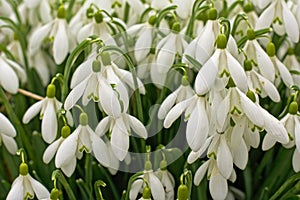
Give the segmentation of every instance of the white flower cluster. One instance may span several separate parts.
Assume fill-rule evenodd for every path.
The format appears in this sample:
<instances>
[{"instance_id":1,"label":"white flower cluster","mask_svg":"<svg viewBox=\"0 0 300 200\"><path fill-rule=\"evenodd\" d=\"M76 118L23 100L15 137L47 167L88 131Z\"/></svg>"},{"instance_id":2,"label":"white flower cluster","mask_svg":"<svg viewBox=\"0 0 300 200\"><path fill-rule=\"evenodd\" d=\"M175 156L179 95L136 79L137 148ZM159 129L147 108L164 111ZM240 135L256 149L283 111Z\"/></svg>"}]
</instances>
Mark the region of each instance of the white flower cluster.
<instances>
[{"instance_id":1,"label":"white flower cluster","mask_svg":"<svg viewBox=\"0 0 300 200\"><path fill-rule=\"evenodd\" d=\"M56 1L26 0L16 7L18 12L14 13L9 3L5 0L0 0L0 28L0 41L7 46L0 44L0 84L7 93L16 94L21 84L29 83L32 69L38 74L42 84L47 87L46 97L29 107L23 117L23 123L27 125L39 112L41 121L41 134L44 141L49 144L43 155L43 161L47 164L55 157L55 166L61 169L68 178L74 173L78 159L82 159L84 151L93 155L99 163L115 174L121 162L130 163L130 136L136 136L146 140L148 133L140 117L146 111L138 108L141 104L136 97L147 92L144 83L153 83L159 90L171 82L176 89L164 99L157 114L165 129L170 128L177 119L183 115L186 123L186 140L191 151L187 159L188 164L192 164L200 158L204 161L195 173L194 184L198 186L206 174L209 181L209 190L213 199L226 199L229 195L227 179L234 183L237 177L234 165L243 171L246 167L251 147L256 148L261 144L263 150L268 150L278 142L287 148L296 147L292 159L294 172L300 172L300 122L297 99L300 86L300 64L294 51L295 45L299 42L300 28L300 5L298 1L287 0L246 0L237 2L232 0L221 1L179 0L142 1L138 0L69 1L58 5ZM142 199L174 199L174 177L165 169L153 173L152 168L146 171L131 185L130 199L137 199L139 191L143 193ZM32 197L36 194L38 198L49 195L39 183L30 177L28 171L20 175L13 184L7 199L20 199ZM0 140L12 155L17 151L17 144L13 139L16 135L15 129L4 115L0 113ZM91 102L96 103L97 111L104 116L93 130L89 125L89 115L79 105L86 106ZM286 108L281 119L274 115L261 102L265 100L281 103L282 98L290 99L286 102ZM60 79L56 77L49 83L57 67L65 69L63 84L67 89L58 94L54 81ZM26 37L21 40L15 25L22 23L30 28ZM98 38L89 47L85 46L77 53L80 46L93 38ZM79 125L74 126L76 119L74 109L80 107ZM170 75L173 70L182 70L183 75ZM138 111L136 117L132 113L132 107ZM58 121L62 118L64 122L63 128ZM118 50L126 55L121 55L112 50ZM271 39L280 37L280 42ZM62 96L60 102L57 96ZM181 79L181 84L176 83Z\"/></svg>"}]
</instances>

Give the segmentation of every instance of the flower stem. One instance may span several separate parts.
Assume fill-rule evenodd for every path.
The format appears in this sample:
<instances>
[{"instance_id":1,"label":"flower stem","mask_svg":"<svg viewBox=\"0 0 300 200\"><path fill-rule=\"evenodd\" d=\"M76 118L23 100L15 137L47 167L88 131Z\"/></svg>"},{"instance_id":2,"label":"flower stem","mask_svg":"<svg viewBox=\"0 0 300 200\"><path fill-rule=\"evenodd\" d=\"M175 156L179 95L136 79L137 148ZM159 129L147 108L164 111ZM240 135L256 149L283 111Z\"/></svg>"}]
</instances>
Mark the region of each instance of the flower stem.
<instances>
[{"instance_id":1,"label":"flower stem","mask_svg":"<svg viewBox=\"0 0 300 200\"><path fill-rule=\"evenodd\" d=\"M66 191L69 199L72 200L76 200L76 198L69 184L66 180L61 171L59 170L55 170L52 174L52 180L57 179L62 185Z\"/></svg>"}]
</instances>

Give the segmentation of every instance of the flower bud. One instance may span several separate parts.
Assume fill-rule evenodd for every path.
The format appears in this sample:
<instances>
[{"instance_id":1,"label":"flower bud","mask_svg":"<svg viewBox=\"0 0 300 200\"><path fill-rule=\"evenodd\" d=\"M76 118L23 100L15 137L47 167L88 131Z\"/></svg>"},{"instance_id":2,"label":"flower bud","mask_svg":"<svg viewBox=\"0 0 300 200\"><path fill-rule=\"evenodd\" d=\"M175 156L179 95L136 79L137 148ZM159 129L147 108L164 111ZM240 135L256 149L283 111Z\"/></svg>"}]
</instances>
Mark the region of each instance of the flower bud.
<instances>
[{"instance_id":1,"label":"flower bud","mask_svg":"<svg viewBox=\"0 0 300 200\"><path fill-rule=\"evenodd\" d=\"M276 52L275 46L273 42L270 42L267 44L266 51L269 57L271 57L275 56Z\"/></svg>"},{"instance_id":2,"label":"flower bud","mask_svg":"<svg viewBox=\"0 0 300 200\"><path fill-rule=\"evenodd\" d=\"M61 130L61 136L64 138L66 138L70 135L71 131L70 127L68 125L64 125Z\"/></svg>"},{"instance_id":3,"label":"flower bud","mask_svg":"<svg viewBox=\"0 0 300 200\"><path fill-rule=\"evenodd\" d=\"M254 40L256 38L256 34L254 30L255 29L249 28L247 31L247 36L248 40Z\"/></svg>"},{"instance_id":4,"label":"flower bud","mask_svg":"<svg viewBox=\"0 0 300 200\"><path fill-rule=\"evenodd\" d=\"M289 106L289 110L288 110L290 114L294 115L297 114L298 110L298 103L295 101L293 101Z\"/></svg>"},{"instance_id":5,"label":"flower bud","mask_svg":"<svg viewBox=\"0 0 300 200\"><path fill-rule=\"evenodd\" d=\"M180 200L188 200L189 194L188 187L186 185L182 184L178 187L177 194L177 199Z\"/></svg>"},{"instance_id":6,"label":"flower bud","mask_svg":"<svg viewBox=\"0 0 300 200\"><path fill-rule=\"evenodd\" d=\"M250 90L248 90L246 94L246 95L251 101L255 103L256 102L256 98L254 92Z\"/></svg>"},{"instance_id":7,"label":"flower bud","mask_svg":"<svg viewBox=\"0 0 300 200\"><path fill-rule=\"evenodd\" d=\"M61 19L65 19L66 15L66 11L63 5L60 5L57 12L57 18Z\"/></svg>"},{"instance_id":8,"label":"flower bud","mask_svg":"<svg viewBox=\"0 0 300 200\"><path fill-rule=\"evenodd\" d=\"M151 191L149 187L147 185L144 189L143 187L143 191L142 195L143 199L150 199L151 197Z\"/></svg>"},{"instance_id":9,"label":"flower bud","mask_svg":"<svg viewBox=\"0 0 300 200\"><path fill-rule=\"evenodd\" d=\"M94 17L97 24L98 22L98 24L103 22L103 16L101 12L102 11L97 11L94 15Z\"/></svg>"},{"instance_id":10,"label":"flower bud","mask_svg":"<svg viewBox=\"0 0 300 200\"><path fill-rule=\"evenodd\" d=\"M53 188L51 191L50 195L50 199L53 200L57 200L59 197L59 190L57 188Z\"/></svg>"},{"instance_id":11,"label":"flower bud","mask_svg":"<svg viewBox=\"0 0 300 200\"><path fill-rule=\"evenodd\" d=\"M84 126L88 125L88 115L84 112L83 111L80 115L80 120L79 118L80 125Z\"/></svg>"},{"instance_id":12,"label":"flower bud","mask_svg":"<svg viewBox=\"0 0 300 200\"><path fill-rule=\"evenodd\" d=\"M148 171L152 170L152 165L151 161L147 160L144 165L144 170Z\"/></svg>"},{"instance_id":13,"label":"flower bud","mask_svg":"<svg viewBox=\"0 0 300 200\"><path fill-rule=\"evenodd\" d=\"M156 15L153 15L149 17L148 22L149 24L153 26L155 24L156 20Z\"/></svg>"},{"instance_id":14,"label":"flower bud","mask_svg":"<svg viewBox=\"0 0 300 200\"><path fill-rule=\"evenodd\" d=\"M183 77L182 75L181 84L184 86L188 86L190 84L189 81L188 77L189 76L185 75Z\"/></svg>"},{"instance_id":15,"label":"flower bud","mask_svg":"<svg viewBox=\"0 0 300 200\"><path fill-rule=\"evenodd\" d=\"M101 59L104 66L110 65L111 64L111 60L110 56L108 52L104 52L100 55L101 57Z\"/></svg>"},{"instance_id":16,"label":"flower bud","mask_svg":"<svg viewBox=\"0 0 300 200\"><path fill-rule=\"evenodd\" d=\"M52 84L49 84L47 88L46 95L48 98L54 98L56 93L56 86L55 85L51 83Z\"/></svg>"},{"instance_id":17,"label":"flower bud","mask_svg":"<svg viewBox=\"0 0 300 200\"><path fill-rule=\"evenodd\" d=\"M218 12L216 8L211 8L208 12L208 19L211 20L216 20L218 16Z\"/></svg>"},{"instance_id":18,"label":"flower bud","mask_svg":"<svg viewBox=\"0 0 300 200\"><path fill-rule=\"evenodd\" d=\"M162 160L160 163L160 169L162 170L166 170L167 168L167 161L166 160Z\"/></svg>"},{"instance_id":19,"label":"flower bud","mask_svg":"<svg viewBox=\"0 0 300 200\"><path fill-rule=\"evenodd\" d=\"M92 66L93 72L98 73L96 72L100 72L101 68L101 62L98 60L94 60L92 64Z\"/></svg>"},{"instance_id":20,"label":"flower bud","mask_svg":"<svg viewBox=\"0 0 300 200\"><path fill-rule=\"evenodd\" d=\"M172 31L176 33L179 33L181 29L180 24L178 22L174 22L172 26Z\"/></svg>"},{"instance_id":21,"label":"flower bud","mask_svg":"<svg viewBox=\"0 0 300 200\"><path fill-rule=\"evenodd\" d=\"M252 62L250 60L246 59L244 62L244 67L245 71L251 71L252 69Z\"/></svg>"},{"instance_id":22,"label":"flower bud","mask_svg":"<svg viewBox=\"0 0 300 200\"><path fill-rule=\"evenodd\" d=\"M89 19L93 17L94 13L94 11L92 7L89 7L86 11L86 15L88 19L89 17Z\"/></svg>"},{"instance_id":23,"label":"flower bud","mask_svg":"<svg viewBox=\"0 0 300 200\"><path fill-rule=\"evenodd\" d=\"M227 45L227 36L226 38L225 34L219 34L216 41L217 47L217 48L221 49L225 49Z\"/></svg>"},{"instance_id":24,"label":"flower bud","mask_svg":"<svg viewBox=\"0 0 300 200\"><path fill-rule=\"evenodd\" d=\"M25 163L21 163L19 167L19 171L20 175L24 176L28 174L28 165Z\"/></svg>"},{"instance_id":25,"label":"flower bud","mask_svg":"<svg viewBox=\"0 0 300 200\"><path fill-rule=\"evenodd\" d=\"M254 10L253 4L250 2L248 2L244 7L244 12L246 13L250 12Z\"/></svg>"}]
</instances>

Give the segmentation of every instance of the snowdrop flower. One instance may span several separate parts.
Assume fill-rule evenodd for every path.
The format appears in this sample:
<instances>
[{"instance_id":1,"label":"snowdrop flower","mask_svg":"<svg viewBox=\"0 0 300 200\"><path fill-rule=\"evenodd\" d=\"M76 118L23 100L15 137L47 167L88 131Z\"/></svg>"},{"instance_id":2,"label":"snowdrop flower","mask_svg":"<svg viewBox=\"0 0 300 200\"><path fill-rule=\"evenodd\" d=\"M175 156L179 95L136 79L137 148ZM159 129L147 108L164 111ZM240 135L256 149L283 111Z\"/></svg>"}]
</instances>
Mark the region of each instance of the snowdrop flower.
<instances>
[{"instance_id":1,"label":"snowdrop flower","mask_svg":"<svg viewBox=\"0 0 300 200\"><path fill-rule=\"evenodd\" d=\"M105 166L109 166L110 162L107 153L107 149L106 145L100 137L98 137L88 124L88 117L86 113L82 112L80 115L80 122L79 126L75 129L73 133L64 140L59 147L55 159L55 164L57 168L61 168L64 173L69 177L73 174L76 166L76 157L81 159L84 150L87 153L92 153L95 157L99 163Z\"/></svg>"},{"instance_id":2,"label":"snowdrop flower","mask_svg":"<svg viewBox=\"0 0 300 200\"><path fill-rule=\"evenodd\" d=\"M298 108L298 104L296 101L292 101L292 102L289 106L288 112L280 121L282 125L283 125L287 132L285 132L286 134L290 139L288 143L283 144L284 147L289 148L296 146L293 156L292 161L293 168L295 172L299 172L300 170L300 138L299 134L300 128L300 124ZM267 150L273 147L277 141L274 137L268 133L267 133L263 141L263 150Z\"/></svg>"},{"instance_id":3,"label":"snowdrop flower","mask_svg":"<svg viewBox=\"0 0 300 200\"><path fill-rule=\"evenodd\" d=\"M132 183L131 188L129 192L129 199L131 200L135 200L140 190L148 186L150 188L152 197L153 197L153 200L165 200L165 193L164 188L161 182L157 176L155 174L152 169L152 165L150 161L146 161L145 165L145 169L143 174L141 175ZM148 198L150 198L149 195Z\"/></svg>"},{"instance_id":4,"label":"snowdrop flower","mask_svg":"<svg viewBox=\"0 0 300 200\"><path fill-rule=\"evenodd\" d=\"M43 162L47 164L50 162L56 153L58 149L64 140L69 136L71 131L69 126L68 125L64 125L61 130L61 137L59 138L47 147L43 155Z\"/></svg>"},{"instance_id":5,"label":"snowdrop flower","mask_svg":"<svg viewBox=\"0 0 300 200\"><path fill-rule=\"evenodd\" d=\"M204 97L198 97L198 95L195 95L190 98L183 101L174 106L168 113L165 118L164 123L164 128L169 128L176 119L185 111L185 119L188 119L187 123L186 134L186 138L189 145L192 150L196 151L202 147L208 135L209 127L209 122L207 113L206 108L206 101Z\"/></svg>"},{"instance_id":6,"label":"snowdrop flower","mask_svg":"<svg viewBox=\"0 0 300 200\"><path fill-rule=\"evenodd\" d=\"M275 45L271 42L269 42L266 49L267 53L270 57L273 64L275 68L277 77L279 77L275 80L275 84L278 86L281 80L279 79L282 79L283 83L288 87L292 86L294 83L293 84L293 79L290 73L285 65L277 58L276 54Z\"/></svg>"},{"instance_id":7,"label":"snowdrop flower","mask_svg":"<svg viewBox=\"0 0 300 200\"><path fill-rule=\"evenodd\" d=\"M166 160L162 160L160 163L160 167L155 173L156 175L160 180L165 190L165 199L168 200L173 200L174 198L174 193L175 181L173 176L167 169L167 164Z\"/></svg>"},{"instance_id":8,"label":"snowdrop flower","mask_svg":"<svg viewBox=\"0 0 300 200\"><path fill-rule=\"evenodd\" d=\"M254 69L259 72L262 76L268 79L269 81L274 82L275 78L275 71L274 66L269 56L268 55L262 48L256 39L255 33L253 29L249 28L247 32L247 36L248 40L243 48L244 51L247 56L247 59L254 63L254 64L257 68Z\"/></svg>"},{"instance_id":9,"label":"snowdrop flower","mask_svg":"<svg viewBox=\"0 0 300 200\"><path fill-rule=\"evenodd\" d=\"M77 40L79 43L85 39L92 35L96 35L107 45L116 45L116 44L110 32L108 23L108 19L105 19L101 11L97 11L94 15L94 20L89 23L88 23L80 28L77 34Z\"/></svg>"},{"instance_id":10,"label":"snowdrop flower","mask_svg":"<svg viewBox=\"0 0 300 200\"><path fill-rule=\"evenodd\" d=\"M29 199L27 198L33 199L36 194L37 199L50 199L50 194L49 192L43 185L33 178L31 176L28 172L28 167L26 163L21 163L19 170L20 175L15 179L9 192L6 199L9 200L18 200Z\"/></svg>"},{"instance_id":11,"label":"snowdrop flower","mask_svg":"<svg viewBox=\"0 0 300 200\"><path fill-rule=\"evenodd\" d=\"M241 91L246 92L248 88L246 75L242 67L238 61L232 56L226 48L227 44L227 39L224 34L220 34L217 39L217 48L212 56L202 67L199 71L196 78L195 83L195 90L198 95L203 95L210 91L214 87L215 81L218 76L223 76L223 74L229 74L235 84Z\"/></svg>"},{"instance_id":12,"label":"snowdrop flower","mask_svg":"<svg viewBox=\"0 0 300 200\"><path fill-rule=\"evenodd\" d=\"M219 132L223 131L228 127L230 118L234 121L236 117L242 116L240 115L245 114L250 121L254 124L260 127L264 126L263 119L260 114L262 109L261 107L260 107L256 104L242 92L236 87L230 87L228 90L227 94L221 103L220 102L219 108L216 115L217 117L217 128Z\"/></svg>"},{"instance_id":13,"label":"snowdrop flower","mask_svg":"<svg viewBox=\"0 0 300 200\"><path fill-rule=\"evenodd\" d=\"M178 103L190 98L191 97L195 94L194 91L189 84L188 78L186 75L182 77L182 84L164 100L159 109L158 113L158 117L159 119L163 119L165 118L167 114L174 105L174 104L178 104Z\"/></svg>"},{"instance_id":14,"label":"snowdrop flower","mask_svg":"<svg viewBox=\"0 0 300 200\"><path fill-rule=\"evenodd\" d=\"M53 142L55 140L57 133L58 126L56 112L61 108L62 104L62 103L57 100L55 96L56 90L55 85L53 84L49 84L47 88L46 96L47 97L37 102L30 107L28 109L25 113L22 120L24 124L27 124L34 117L40 112L40 117L42 120L41 128L41 132L43 140L49 143Z\"/></svg>"},{"instance_id":15,"label":"snowdrop flower","mask_svg":"<svg viewBox=\"0 0 300 200\"><path fill-rule=\"evenodd\" d=\"M138 63L142 62L147 56L150 52L152 47L155 33L155 29L153 26L155 22L156 19L155 14L148 19L148 22L141 24L137 24L130 27L127 31L127 33L131 35L133 37L137 37L135 44L134 51L135 58Z\"/></svg>"},{"instance_id":16,"label":"snowdrop flower","mask_svg":"<svg viewBox=\"0 0 300 200\"><path fill-rule=\"evenodd\" d=\"M3 88L8 92L14 94L16 94L18 90L19 86L19 77L21 81L23 83L25 83L27 79L27 78L26 74L23 68L17 63L7 58L2 54L0 54L0 67L1 71L0 76L0 83Z\"/></svg>"},{"instance_id":17,"label":"snowdrop flower","mask_svg":"<svg viewBox=\"0 0 300 200\"><path fill-rule=\"evenodd\" d=\"M144 139L148 138L147 137L147 132L143 124L136 118L126 113L126 111L125 111L118 117L108 116L102 119L97 126L95 131L100 138L102 136L107 132L111 133L110 138L111 147L112 151L119 160L122 161L124 160L128 152L129 146L129 137L132 133L131 129L140 137Z\"/></svg>"},{"instance_id":18,"label":"snowdrop flower","mask_svg":"<svg viewBox=\"0 0 300 200\"><path fill-rule=\"evenodd\" d=\"M300 87L300 77L298 73L300 72L300 64L297 59L292 49L290 48L288 51L288 53L283 62L283 64L287 67L291 74L295 85L298 85L296 86Z\"/></svg>"},{"instance_id":19,"label":"snowdrop flower","mask_svg":"<svg viewBox=\"0 0 300 200\"><path fill-rule=\"evenodd\" d=\"M227 178L224 177L221 173L218 167L216 160L212 158L208 160L199 167L195 174L194 179L194 183L195 185L199 185L201 181L204 177L207 171L207 177L209 177L209 190L211 195L213 199L225 199L228 193L228 189ZM229 180L233 182L235 181L235 174L234 170L232 170L232 174Z\"/></svg>"},{"instance_id":20,"label":"snowdrop flower","mask_svg":"<svg viewBox=\"0 0 300 200\"><path fill-rule=\"evenodd\" d=\"M274 29L275 32L280 35L284 35L286 32L288 36L293 42L298 42L299 38L299 26L295 17L291 11L288 7L286 2L283 0L275 0L266 8L260 16L256 24L256 29L261 29L270 27L272 25Z\"/></svg>"},{"instance_id":21,"label":"snowdrop flower","mask_svg":"<svg viewBox=\"0 0 300 200\"><path fill-rule=\"evenodd\" d=\"M157 53L157 60L156 60L158 67L159 65L158 71L159 73L166 74L172 66L175 60L176 56L176 54L182 55L182 54L184 50L187 45L187 43L184 39L184 35L179 33L180 29L180 24L176 21L172 26L172 32L166 36L166 37L159 41L159 42L156 47Z\"/></svg>"},{"instance_id":22,"label":"snowdrop flower","mask_svg":"<svg viewBox=\"0 0 300 200\"><path fill-rule=\"evenodd\" d=\"M47 23L51 21L52 19L51 8L49 2L50 1L36 0L33 1L29 0L25 0L24 3L24 4L26 8L26 17L23 18L26 19L28 18L28 22L29 20L30 24L35 25L39 20L37 19L41 19L42 23ZM23 10L25 9L24 7Z\"/></svg>"},{"instance_id":23,"label":"snowdrop flower","mask_svg":"<svg viewBox=\"0 0 300 200\"><path fill-rule=\"evenodd\" d=\"M267 150L271 148L276 142L279 142L283 144L287 144L289 141L289 139L287 131L284 126L282 122L281 122L276 118L265 110L263 109L262 108L262 112L264 119L264 127L263 127L267 133L266 134L263 140L262 146L262 150L266 151Z\"/></svg>"},{"instance_id":24,"label":"snowdrop flower","mask_svg":"<svg viewBox=\"0 0 300 200\"><path fill-rule=\"evenodd\" d=\"M1 146L2 141L4 145L10 154L11 153L12 155L16 154L17 148L17 144L13 138L16 136L16 131L14 127L8 119L1 113L0 114L0 144Z\"/></svg>"},{"instance_id":25,"label":"snowdrop flower","mask_svg":"<svg viewBox=\"0 0 300 200\"><path fill-rule=\"evenodd\" d=\"M130 88L135 89L131 72L121 69L112 62L111 61L108 54L104 53L105 55L102 56L102 65L99 60L95 60L91 62L87 61L79 67L77 69L72 77L71 86L76 85L67 97L65 102L64 107L67 110L71 109L79 99L81 96L83 105L87 105L92 97L95 102L99 102L100 106L108 115L117 117L121 115L122 110L126 110L128 106L129 102L129 93L124 83L126 83ZM138 85L141 93L143 94L146 91L141 81L138 78ZM114 87L113 89L112 84Z\"/></svg>"},{"instance_id":26,"label":"snowdrop flower","mask_svg":"<svg viewBox=\"0 0 300 200\"><path fill-rule=\"evenodd\" d=\"M53 56L56 64L61 64L64 60L73 46L74 45L73 38L68 29L67 22L65 18L65 8L61 5L58 10L57 18L38 28L33 32L29 41L29 51L30 55L34 55L40 48L44 39L48 36L50 38L54 37L53 46Z\"/></svg>"},{"instance_id":27,"label":"snowdrop flower","mask_svg":"<svg viewBox=\"0 0 300 200\"><path fill-rule=\"evenodd\" d=\"M256 92L263 98L264 98L267 96L269 96L271 100L275 102L279 102L280 101L280 97L279 93L273 83L261 75L256 71L253 68L252 62L248 60L245 60L244 63L244 68L246 72L247 76L248 83L250 90L252 90Z\"/></svg>"}]
</instances>

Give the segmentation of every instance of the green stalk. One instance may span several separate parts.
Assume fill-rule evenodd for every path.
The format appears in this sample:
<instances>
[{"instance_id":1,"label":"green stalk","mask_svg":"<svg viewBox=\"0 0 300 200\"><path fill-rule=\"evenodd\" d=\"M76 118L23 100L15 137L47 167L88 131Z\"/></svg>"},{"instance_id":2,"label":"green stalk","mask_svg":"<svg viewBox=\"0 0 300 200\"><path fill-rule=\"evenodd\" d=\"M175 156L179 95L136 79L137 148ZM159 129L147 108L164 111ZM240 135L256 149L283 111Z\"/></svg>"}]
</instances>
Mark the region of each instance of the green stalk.
<instances>
[{"instance_id":1,"label":"green stalk","mask_svg":"<svg viewBox=\"0 0 300 200\"><path fill-rule=\"evenodd\" d=\"M106 169L105 169L100 165L98 165L99 168L101 172L101 174L103 174L106 179L106 180L112 191L113 197L114 195L114 199L120 199L120 197L117 189L112 179L111 180L111 176L108 173Z\"/></svg>"},{"instance_id":2,"label":"green stalk","mask_svg":"<svg viewBox=\"0 0 300 200\"><path fill-rule=\"evenodd\" d=\"M278 198L283 194L285 190L292 186L293 186L294 183L300 180L300 173L298 173L288 178L286 182L285 180L285 182L276 192L273 196L271 196L270 200L274 200Z\"/></svg>"},{"instance_id":3,"label":"green stalk","mask_svg":"<svg viewBox=\"0 0 300 200\"><path fill-rule=\"evenodd\" d=\"M97 180L94 185L94 189L96 194L96 199L99 200L104 200L103 195L102 197L101 187L106 187L106 186L105 182L101 181L102 180Z\"/></svg>"},{"instance_id":4,"label":"green stalk","mask_svg":"<svg viewBox=\"0 0 300 200\"><path fill-rule=\"evenodd\" d=\"M76 198L69 184L60 170L55 170L52 174L52 180L57 179L62 185L66 191L68 196L68 199L72 200L76 200Z\"/></svg>"}]
</instances>

